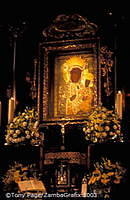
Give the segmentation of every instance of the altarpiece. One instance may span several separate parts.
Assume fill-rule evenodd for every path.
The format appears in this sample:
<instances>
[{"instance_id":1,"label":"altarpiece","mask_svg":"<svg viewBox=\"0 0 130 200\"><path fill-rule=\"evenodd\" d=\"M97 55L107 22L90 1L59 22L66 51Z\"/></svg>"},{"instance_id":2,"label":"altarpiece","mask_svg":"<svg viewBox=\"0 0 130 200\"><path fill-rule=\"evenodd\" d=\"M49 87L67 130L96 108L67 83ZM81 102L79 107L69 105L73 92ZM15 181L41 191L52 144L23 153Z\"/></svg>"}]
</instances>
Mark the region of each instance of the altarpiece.
<instances>
[{"instance_id":1,"label":"altarpiece","mask_svg":"<svg viewBox=\"0 0 130 200\"><path fill-rule=\"evenodd\" d=\"M69 150L66 149L65 138L66 133L69 134L70 126L73 133L77 129L77 133L81 132L82 125L87 120L87 116L94 110L97 105L100 105L105 98L111 96L113 92L112 85L111 75L113 64L114 64L112 58L113 54L106 46L101 48L101 43L98 31L98 26L90 21L86 18L77 14L71 15L59 15L48 27L43 30L43 37L41 42L39 45L39 57L38 90L38 111L40 123L46 133L45 127L46 128L49 136L49 130L53 134L57 132L61 137L61 144L59 149L47 150L48 151L45 155L44 164L50 163L51 164L56 164L58 170L63 174L63 168L68 170L65 166L69 165L69 169L68 173L70 177L71 168L71 164L77 164L76 161L81 166L83 162L81 160L86 160L85 168L90 163L89 158L90 155L83 152L78 149L74 155L73 149ZM63 184L62 181L57 181L64 177L59 175L56 178L56 187L71 187L72 182L74 185L76 180L72 181L75 177L69 178L67 174L65 178L69 179L69 182L64 179ZM53 181L50 181L53 186ZM82 140L81 145L82 147L83 142ZM78 152L78 159L76 156ZM49 140L53 140L53 137Z\"/></svg>"}]
</instances>

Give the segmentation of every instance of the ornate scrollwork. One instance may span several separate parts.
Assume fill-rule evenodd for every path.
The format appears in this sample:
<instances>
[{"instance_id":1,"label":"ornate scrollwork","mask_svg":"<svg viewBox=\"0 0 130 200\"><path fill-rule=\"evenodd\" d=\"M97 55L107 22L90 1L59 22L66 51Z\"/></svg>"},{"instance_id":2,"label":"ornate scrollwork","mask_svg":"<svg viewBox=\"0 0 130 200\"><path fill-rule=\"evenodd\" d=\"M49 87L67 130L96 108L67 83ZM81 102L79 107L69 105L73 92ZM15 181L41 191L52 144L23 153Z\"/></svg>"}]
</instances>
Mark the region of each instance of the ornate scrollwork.
<instances>
[{"instance_id":1,"label":"ornate scrollwork","mask_svg":"<svg viewBox=\"0 0 130 200\"><path fill-rule=\"evenodd\" d=\"M65 15L63 14L56 17L56 18L50 26L43 30L43 36L47 39L60 39L77 38L81 38L86 36L87 35L95 35L95 34L97 30L97 25L93 23L90 22L87 18L83 17L78 14L70 15Z\"/></svg>"},{"instance_id":2,"label":"ornate scrollwork","mask_svg":"<svg viewBox=\"0 0 130 200\"><path fill-rule=\"evenodd\" d=\"M101 46L100 53L100 61L102 73L102 75L104 78L104 82L103 84L104 90L107 96L110 96L111 95L113 91L112 84L112 68L114 63L113 58L113 52L108 49L108 47L104 46L102 48Z\"/></svg>"},{"instance_id":3,"label":"ornate scrollwork","mask_svg":"<svg viewBox=\"0 0 130 200\"><path fill-rule=\"evenodd\" d=\"M44 163L45 165L54 164L55 159L56 160L63 159L67 159L68 161L68 163L73 164L86 164L86 154L78 152L56 152L52 153L45 153L45 158Z\"/></svg>"}]
</instances>

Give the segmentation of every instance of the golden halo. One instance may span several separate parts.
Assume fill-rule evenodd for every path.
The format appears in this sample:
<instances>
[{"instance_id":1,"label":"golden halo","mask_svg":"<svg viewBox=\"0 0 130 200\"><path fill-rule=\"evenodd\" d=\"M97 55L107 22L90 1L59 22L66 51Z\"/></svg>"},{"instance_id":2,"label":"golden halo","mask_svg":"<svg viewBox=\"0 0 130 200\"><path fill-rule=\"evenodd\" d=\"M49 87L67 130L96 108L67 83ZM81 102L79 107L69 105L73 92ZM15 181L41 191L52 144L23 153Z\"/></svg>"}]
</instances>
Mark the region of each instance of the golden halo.
<instances>
[{"instance_id":1,"label":"golden halo","mask_svg":"<svg viewBox=\"0 0 130 200\"><path fill-rule=\"evenodd\" d=\"M87 59L84 59L79 56L73 56L71 57L67 60L66 61L63 65L63 69L62 67L63 71L63 76L65 81L68 82L70 81L70 73L72 69L76 67L80 69L82 72L86 67L86 63L87 65L86 60Z\"/></svg>"}]
</instances>

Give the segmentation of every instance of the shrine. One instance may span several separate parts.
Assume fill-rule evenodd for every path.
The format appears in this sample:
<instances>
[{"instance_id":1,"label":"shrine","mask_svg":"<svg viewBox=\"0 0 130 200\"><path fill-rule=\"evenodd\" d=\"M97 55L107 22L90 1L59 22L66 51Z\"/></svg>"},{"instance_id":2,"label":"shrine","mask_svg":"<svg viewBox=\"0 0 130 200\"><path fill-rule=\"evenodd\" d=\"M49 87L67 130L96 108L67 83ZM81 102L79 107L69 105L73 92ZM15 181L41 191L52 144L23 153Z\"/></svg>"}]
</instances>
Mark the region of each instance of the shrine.
<instances>
[{"instance_id":1,"label":"shrine","mask_svg":"<svg viewBox=\"0 0 130 200\"><path fill-rule=\"evenodd\" d=\"M128 117L127 119L129 93L126 92L124 88L119 89L118 84L118 59L116 41L109 43L106 39L101 28L87 17L76 13L72 14L59 14L41 30L41 36L37 42L36 56L33 60L33 69L31 73L26 71L25 84L25 93L20 94L17 88L23 86L18 85L16 68L18 40L23 32L23 27L17 28L10 27L12 40L13 58L13 65L11 85L7 90L7 102L4 103L5 110L1 112L2 101L0 101L0 114L3 116L2 112L7 113L7 118L4 119L0 118L1 125L1 129L4 134L1 139L1 148L0 152L6 156L10 155L9 159L2 159L2 170L1 177L2 195L11 194L23 194L27 197L33 198L34 193L38 195L41 199L45 197L51 197L60 198L65 197L104 198L113 199L118 196L118 190L125 192L128 185L129 167L128 157L124 157L124 153L128 152L129 142L129 137L127 132L128 126ZM16 196L9 196L13 198Z\"/></svg>"}]
</instances>

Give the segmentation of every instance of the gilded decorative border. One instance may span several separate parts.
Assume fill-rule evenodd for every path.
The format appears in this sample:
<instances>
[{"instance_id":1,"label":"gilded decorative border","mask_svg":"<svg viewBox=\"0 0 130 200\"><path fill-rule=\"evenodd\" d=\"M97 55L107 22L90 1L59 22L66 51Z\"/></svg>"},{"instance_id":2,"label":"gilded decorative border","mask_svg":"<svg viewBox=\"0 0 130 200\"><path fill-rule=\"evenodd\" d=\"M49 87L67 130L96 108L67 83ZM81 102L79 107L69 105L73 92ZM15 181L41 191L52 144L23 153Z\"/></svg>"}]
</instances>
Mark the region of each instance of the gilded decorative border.
<instances>
[{"instance_id":1,"label":"gilded decorative border","mask_svg":"<svg viewBox=\"0 0 130 200\"><path fill-rule=\"evenodd\" d=\"M48 78L49 75L48 70L48 51L45 47L44 51L45 49L44 54L44 64L43 79L43 92L42 90L43 94L43 102L42 100L43 106L43 119L46 119L48 114L48 105L49 107L48 102L48 94L49 96L48 87L49 76Z\"/></svg>"},{"instance_id":2,"label":"gilded decorative border","mask_svg":"<svg viewBox=\"0 0 130 200\"><path fill-rule=\"evenodd\" d=\"M77 152L57 152L55 153L45 153L45 158L44 163L45 165L54 164L54 161L57 159L66 159L69 161L67 162L73 164L86 165L87 161L87 157L86 154Z\"/></svg>"},{"instance_id":3,"label":"gilded decorative border","mask_svg":"<svg viewBox=\"0 0 130 200\"><path fill-rule=\"evenodd\" d=\"M95 35L98 29L98 26L95 24L91 22L85 17L81 16L78 14L69 15L65 15L61 14L63 15L58 15L49 26L44 29L42 33L43 33L43 37L47 39L60 39L77 38L81 38L85 37L89 35L90 36Z\"/></svg>"},{"instance_id":4,"label":"gilded decorative border","mask_svg":"<svg viewBox=\"0 0 130 200\"><path fill-rule=\"evenodd\" d=\"M45 42L41 44L41 51L44 57L43 62L44 63L40 63L41 67L43 67L43 74L41 74L41 82L43 82L43 87L42 91L40 90L43 94L38 96L42 96L42 100L38 102L43 105L38 105L40 113L41 113L40 106L43 110L43 111L41 115L41 120L44 121L64 121L68 120L72 121L73 120L77 120L86 119L86 115L85 117L76 117L54 118L49 118L48 116L49 98L48 83L49 85L49 53L55 53L65 51L65 52L69 51L71 52L79 50L80 51L84 51L84 52L88 49L93 49L94 55L96 55L97 59L97 74L96 73L97 81L97 93L95 90L95 106L98 104L101 98L100 96L101 94L101 90L99 93L100 83L100 74L98 71L100 71L98 51L98 47L97 43L99 43L99 40L93 39L92 42L90 38L90 42L88 39L87 42L89 43L82 43L81 44L81 40L76 42L76 44L74 40L69 44L64 44L52 45L52 42L50 46L48 41L46 44ZM82 42L84 42L87 40L83 40Z\"/></svg>"},{"instance_id":5,"label":"gilded decorative border","mask_svg":"<svg viewBox=\"0 0 130 200\"><path fill-rule=\"evenodd\" d=\"M102 73L102 77L104 77L104 80L103 85L104 91L106 95L106 96L110 96L113 92L112 76L113 68L114 64L113 55L114 54L110 49L109 50L107 46L102 46L100 49L100 61Z\"/></svg>"}]
</instances>

